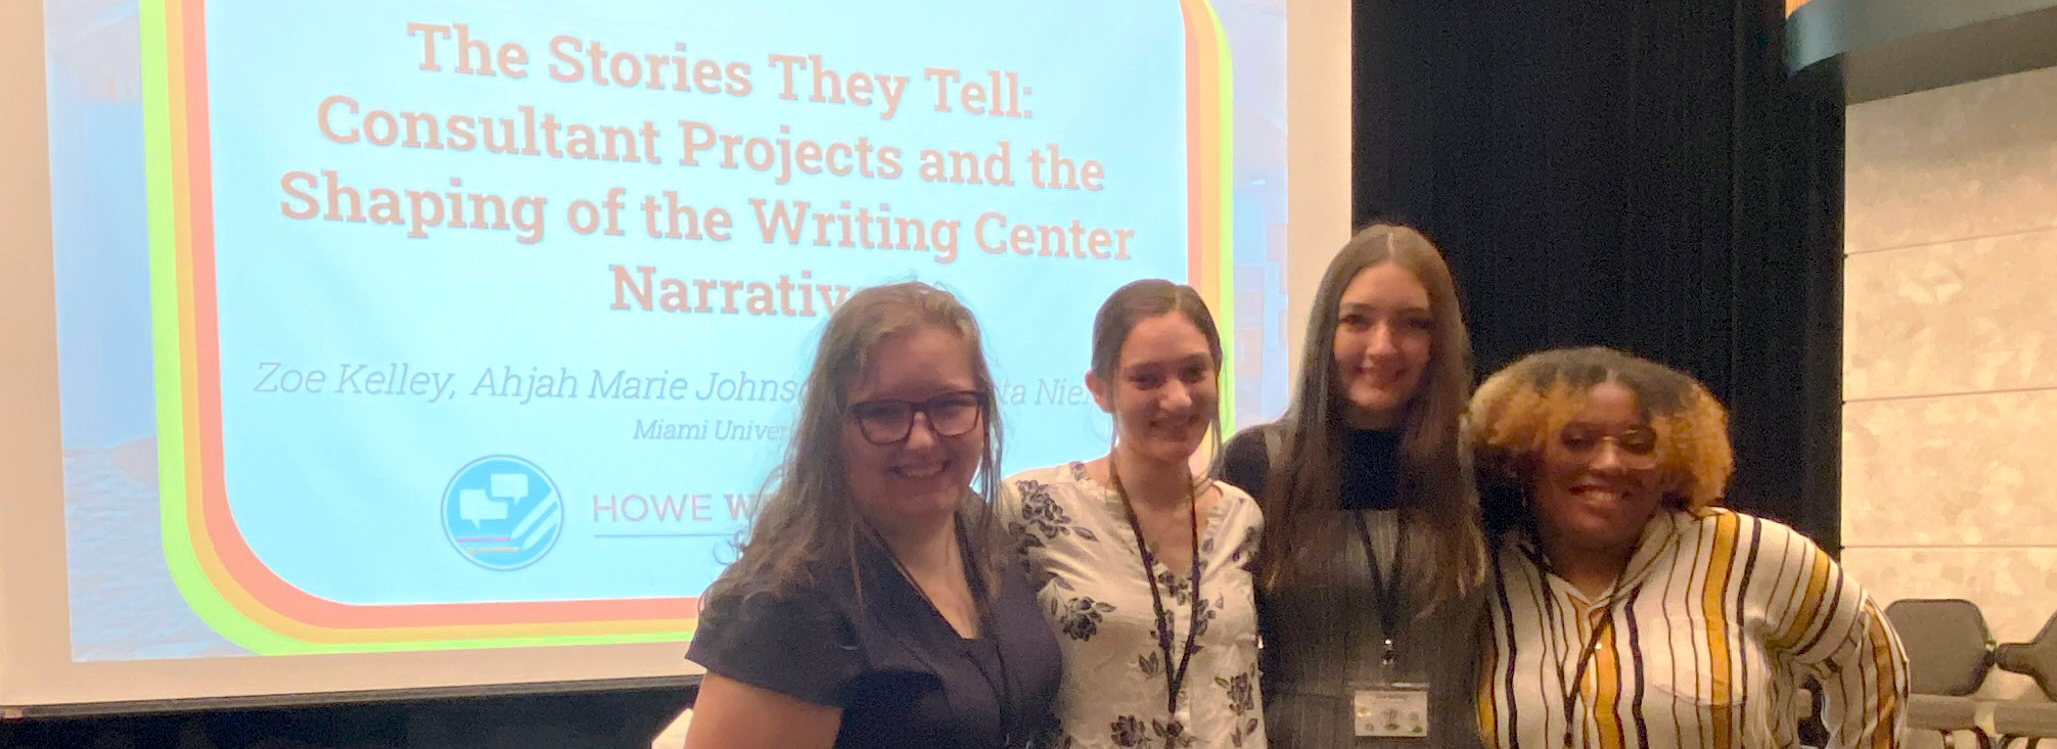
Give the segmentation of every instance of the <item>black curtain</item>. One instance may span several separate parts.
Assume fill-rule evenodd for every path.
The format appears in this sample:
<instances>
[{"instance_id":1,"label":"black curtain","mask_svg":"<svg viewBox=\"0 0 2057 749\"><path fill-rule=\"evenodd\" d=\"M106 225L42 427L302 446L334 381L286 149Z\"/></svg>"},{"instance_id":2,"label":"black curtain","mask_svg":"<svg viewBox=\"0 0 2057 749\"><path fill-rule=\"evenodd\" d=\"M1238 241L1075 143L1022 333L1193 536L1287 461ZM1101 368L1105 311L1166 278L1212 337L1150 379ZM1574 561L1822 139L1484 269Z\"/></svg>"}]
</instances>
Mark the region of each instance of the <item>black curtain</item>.
<instances>
[{"instance_id":1,"label":"black curtain","mask_svg":"<svg viewBox=\"0 0 2057 749\"><path fill-rule=\"evenodd\" d=\"M1838 548L1842 104L1840 85L1826 77L1790 79L1783 63L1783 3L1778 0L1585 0L1578 2L1506 3L1495 0L1371 0L1355 4L1355 219L1398 218L1422 228L1446 251L1457 278L1481 376L1532 350L1601 343L1670 364L1698 376L1729 408L1739 467L1726 505L1789 522L1833 551Z\"/></svg>"}]
</instances>

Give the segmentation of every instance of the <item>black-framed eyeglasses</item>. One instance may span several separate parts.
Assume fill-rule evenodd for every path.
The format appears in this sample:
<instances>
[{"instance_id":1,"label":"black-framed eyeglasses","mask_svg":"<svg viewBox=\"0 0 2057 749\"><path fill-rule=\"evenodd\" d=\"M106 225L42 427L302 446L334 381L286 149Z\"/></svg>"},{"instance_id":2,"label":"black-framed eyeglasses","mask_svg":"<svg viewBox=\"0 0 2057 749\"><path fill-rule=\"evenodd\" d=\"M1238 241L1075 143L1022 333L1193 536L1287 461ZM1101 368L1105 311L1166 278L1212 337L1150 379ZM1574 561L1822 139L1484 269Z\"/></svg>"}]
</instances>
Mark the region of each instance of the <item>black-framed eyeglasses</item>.
<instances>
[{"instance_id":1,"label":"black-framed eyeglasses","mask_svg":"<svg viewBox=\"0 0 2057 749\"><path fill-rule=\"evenodd\" d=\"M942 394L921 402L893 399L878 399L851 404L849 414L857 423L866 441L876 445L892 445L907 440L911 434L916 413L925 415L930 429L939 437L959 437L979 427L985 404L984 394L974 391L959 391Z\"/></svg>"}]
</instances>

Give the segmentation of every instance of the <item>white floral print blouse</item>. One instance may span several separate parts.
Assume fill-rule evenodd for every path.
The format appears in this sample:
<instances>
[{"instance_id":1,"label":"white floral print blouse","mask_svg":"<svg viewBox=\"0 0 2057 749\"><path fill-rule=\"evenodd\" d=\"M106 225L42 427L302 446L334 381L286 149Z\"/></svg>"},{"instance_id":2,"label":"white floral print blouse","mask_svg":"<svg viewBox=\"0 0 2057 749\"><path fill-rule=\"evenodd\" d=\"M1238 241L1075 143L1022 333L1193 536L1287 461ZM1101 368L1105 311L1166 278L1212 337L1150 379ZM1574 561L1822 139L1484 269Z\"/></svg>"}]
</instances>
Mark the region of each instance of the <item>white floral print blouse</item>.
<instances>
[{"instance_id":1,"label":"white floral print blouse","mask_svg":"<svg viewBox=\"0 0 2057 749\"><path fill-rule=\"evenodd\" d=\"M1265 745L1258 667L1257 628L1252 571L1263 519L1255 501L1244 491L1215 480L1221 498L1200 519L1201 599L1195 608L1190 567L1173 570L1154 557L1151 571L1166 616L1158 618L1134 530L1115 491L1089 476L1083 463L1073 463L1019 473L1004 482L999 509L1002 521L1028 561L1031 587L1059 640L1064 672L1056 706L1058 723L1045 746L1056 748L1150 747L1154 749L1262 749ZM1174 667L1190 631L1198 627L1175 713L1168 711L1166 666L1158 628L1168 626Z\"/></svg>"}]
</instances>

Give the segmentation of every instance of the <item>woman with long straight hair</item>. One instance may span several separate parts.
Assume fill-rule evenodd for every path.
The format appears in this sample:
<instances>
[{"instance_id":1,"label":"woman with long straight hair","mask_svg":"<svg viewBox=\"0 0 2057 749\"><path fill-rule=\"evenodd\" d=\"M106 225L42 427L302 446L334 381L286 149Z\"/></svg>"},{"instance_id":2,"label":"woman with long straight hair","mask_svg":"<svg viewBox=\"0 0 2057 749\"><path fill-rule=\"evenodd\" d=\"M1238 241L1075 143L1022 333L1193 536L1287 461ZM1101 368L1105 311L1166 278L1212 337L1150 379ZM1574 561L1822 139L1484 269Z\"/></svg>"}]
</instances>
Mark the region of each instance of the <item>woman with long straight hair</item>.
<instances>
[{"instance_id":1,"label":"woman with long straight hair","mask_svg":"<svg viewBox=\"0 0 2057 749\"><path fill-rule=\"evenodd\" d=\"M1468 746L1477 743L1470 706L1478 611L1485 559L1475 488L1458 436L1469 393L1470 350L1452 278L1438 248L1417 230L1377 223L1354 235L1327 266L1311 311L1296 389L1282 419L1243 431L1227 443L1217 467L1224 480L1256 495L1266 519L1257 574L1267 727L1273 746L1295 749L1376 746Z\"/></svg>"},{"instance_id":2,"label":"woman with long straight hair","mask_svg":"<svg viewBox=\"0 0 2057 749\"><path fill-rule=\"evenodd\" d=\"M801 396L798 421L781 466L753 518L739 557L709 589L688 658L707 668L685 744L692 749L842 749L915 746L978 749L1023 747L1043 731L1059 676L1058 651L992 511L1001 434L978 326L967 309L950 294L918 282L859 290L828 321Z\"/></svg>"}]
</instances>

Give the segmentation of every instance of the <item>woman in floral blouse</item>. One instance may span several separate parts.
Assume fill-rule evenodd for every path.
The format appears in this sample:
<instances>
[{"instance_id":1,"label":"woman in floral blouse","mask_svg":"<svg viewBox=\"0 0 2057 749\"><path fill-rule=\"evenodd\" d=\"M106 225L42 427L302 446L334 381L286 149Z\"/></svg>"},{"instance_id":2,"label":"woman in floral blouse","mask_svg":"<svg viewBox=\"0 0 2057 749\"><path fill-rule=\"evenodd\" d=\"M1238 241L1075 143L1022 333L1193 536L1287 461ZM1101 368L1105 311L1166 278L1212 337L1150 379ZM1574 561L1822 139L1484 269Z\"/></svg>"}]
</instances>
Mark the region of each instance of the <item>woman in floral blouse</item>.
<instances>
[{"instance_id":1,"label":"woman in floral blouse","mask_svg":"<svg viewBox=\"0 0 2057 749\"><path fill-rule=\"evenodd\" d=\"M1194 474L1189 460L1217 424L1221 344L1212 316L1194 289L1159 279L1124 285L1104 303L1095 320L1088 385L1098 405L1113 416L1114 446L1107 456L1024 472L1008 479L1001 490L1000 515L1030 563L1031 586L1060 641L1064 665L1051 747L1262 748L1266 744L1258 686L1256 618L1251 569L1263 522L1255 501L1241 489Z\"/></svg>"}]
</instances>

